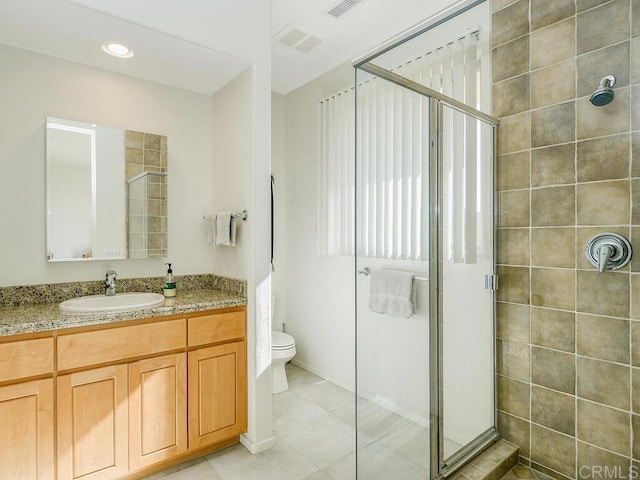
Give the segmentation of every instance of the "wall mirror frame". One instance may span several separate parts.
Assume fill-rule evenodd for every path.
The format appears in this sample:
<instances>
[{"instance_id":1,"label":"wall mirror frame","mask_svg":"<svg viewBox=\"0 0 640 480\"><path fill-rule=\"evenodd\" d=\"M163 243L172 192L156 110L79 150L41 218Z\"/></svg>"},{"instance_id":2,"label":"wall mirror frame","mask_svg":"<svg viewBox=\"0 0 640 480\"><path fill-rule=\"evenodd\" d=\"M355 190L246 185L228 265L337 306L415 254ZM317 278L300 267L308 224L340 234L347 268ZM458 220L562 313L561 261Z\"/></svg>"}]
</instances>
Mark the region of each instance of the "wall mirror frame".
<instances>
[{"instance_id":1,"label":"wall mirror frame","mask_svg":"<svg viewBox=\"0 0 640 480\"><path fill-rule=\"evenodd\" d=\"M167 221L167 136L50 117L46 118L46 192L45 196L46 232L46 261L52 262L155 258L166 257L168 248Z\"/></svg>"}]
</instances>

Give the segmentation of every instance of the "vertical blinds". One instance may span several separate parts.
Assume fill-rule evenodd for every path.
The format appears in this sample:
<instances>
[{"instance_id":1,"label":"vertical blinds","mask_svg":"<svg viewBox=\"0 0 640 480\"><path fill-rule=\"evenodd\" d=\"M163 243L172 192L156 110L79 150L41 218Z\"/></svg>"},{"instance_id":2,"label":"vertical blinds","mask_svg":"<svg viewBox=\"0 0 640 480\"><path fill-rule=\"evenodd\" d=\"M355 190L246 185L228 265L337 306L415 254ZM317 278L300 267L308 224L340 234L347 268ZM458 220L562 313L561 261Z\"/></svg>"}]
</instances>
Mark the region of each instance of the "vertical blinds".
<instances>
[{"instance_id":1,"label":"vertical blinds","mask_svg":"<svg viewBox=\"0 0 640 480\"><path fill-rule=\"evenodd\" d=\"M429 107L427 98L379 78L374 78L358 86L358 118L355 122L355 88L338 93L320 103L320 137L318 196L318 252L330 255L354 255L356 241L359 256L411 260L426 260L428 253L428 201ZM476 249L476 193L477 125L474 119L446 108L443 129L445 181L450 182L449 195L445 200L445 210L451 213L444 227L449 230L448 256L452 261L473 263ZM481 73L477 31L396 68L395 72L477 108ZM355 230L354 188L357 184L358 225ZM355 173L352 165L358 142Z\"/></svg>"}]
</instances>

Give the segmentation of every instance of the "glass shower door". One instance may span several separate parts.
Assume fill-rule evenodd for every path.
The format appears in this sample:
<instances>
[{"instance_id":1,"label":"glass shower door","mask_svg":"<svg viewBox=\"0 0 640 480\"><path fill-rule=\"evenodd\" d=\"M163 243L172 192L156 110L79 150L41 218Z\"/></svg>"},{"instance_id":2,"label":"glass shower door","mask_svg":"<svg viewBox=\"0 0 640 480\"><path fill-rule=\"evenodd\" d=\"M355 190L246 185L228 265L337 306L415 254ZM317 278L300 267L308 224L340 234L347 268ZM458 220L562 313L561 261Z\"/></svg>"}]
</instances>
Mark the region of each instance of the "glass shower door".
<instances>
[{"instance_id":1,"label":"glass shower door","mask_svg":"<svg viewBox=\"0 0 640 480\"><path fill-rule=\"evenodd\" d=\"M496 439L494 396L494 315L493 172L496 124L490 117L404 77L371 64L363 64L356 71L356 199L355 232L356 304L357 478L362 480L425 479L452 473L471 456ZM413 273L412 289L413 315L380 312L372 298L378 293L372 282L377 273L387 270Z\"/></svg>"}]
</instances>

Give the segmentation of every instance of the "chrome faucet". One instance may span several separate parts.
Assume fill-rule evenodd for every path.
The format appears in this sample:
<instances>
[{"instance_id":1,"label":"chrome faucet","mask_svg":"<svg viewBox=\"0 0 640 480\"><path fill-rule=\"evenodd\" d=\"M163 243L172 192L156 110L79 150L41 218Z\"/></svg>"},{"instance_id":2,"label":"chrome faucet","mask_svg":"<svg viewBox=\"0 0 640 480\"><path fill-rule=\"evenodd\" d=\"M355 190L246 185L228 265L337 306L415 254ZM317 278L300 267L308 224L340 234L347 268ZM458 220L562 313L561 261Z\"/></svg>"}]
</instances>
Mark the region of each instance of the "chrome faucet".
<instances>
[{"instance_id":1,"label":"chrome faucet","mask_svg":"<svg viewBox=\"0 0 640 480\"><path fill-rule=\"evenodd\" d=\"M116 283L117 273L113 270L108 270L106 273L105 284L104 282L105 291L105 295L110 296L114 296L116 293Z\"/></svg>"}]
</instances>

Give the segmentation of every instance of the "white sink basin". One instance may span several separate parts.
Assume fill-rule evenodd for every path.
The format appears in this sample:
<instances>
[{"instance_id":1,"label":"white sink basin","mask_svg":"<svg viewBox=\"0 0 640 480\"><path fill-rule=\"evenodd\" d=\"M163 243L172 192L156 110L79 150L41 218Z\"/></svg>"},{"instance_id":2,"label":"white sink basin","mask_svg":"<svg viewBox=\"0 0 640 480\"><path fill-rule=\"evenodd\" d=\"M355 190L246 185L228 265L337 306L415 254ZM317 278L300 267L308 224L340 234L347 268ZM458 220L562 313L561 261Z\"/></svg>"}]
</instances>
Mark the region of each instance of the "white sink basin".
<instances>
[{"instance_id":1,"label":"white sink basin","mask_svg":"<svg viewBox=\"0 0 640 480\"><path fill-rule=\"evenodd\" d=\"M156 293L121 293L113 296L97 295L80 297L64 301L59 306L60 310L71 313L88 313L111 312L119 312L143 309L159 305L164 301L163 295Z\"/></svg>"}]
</instances>

